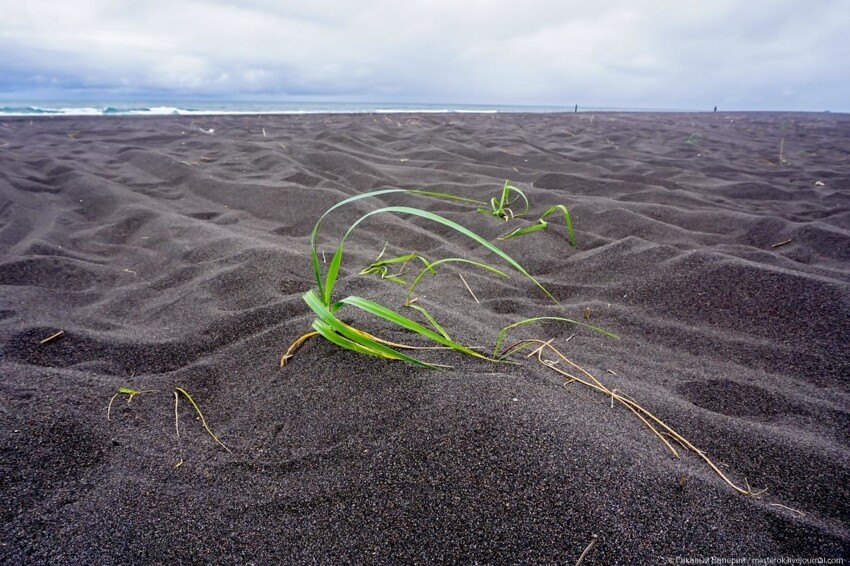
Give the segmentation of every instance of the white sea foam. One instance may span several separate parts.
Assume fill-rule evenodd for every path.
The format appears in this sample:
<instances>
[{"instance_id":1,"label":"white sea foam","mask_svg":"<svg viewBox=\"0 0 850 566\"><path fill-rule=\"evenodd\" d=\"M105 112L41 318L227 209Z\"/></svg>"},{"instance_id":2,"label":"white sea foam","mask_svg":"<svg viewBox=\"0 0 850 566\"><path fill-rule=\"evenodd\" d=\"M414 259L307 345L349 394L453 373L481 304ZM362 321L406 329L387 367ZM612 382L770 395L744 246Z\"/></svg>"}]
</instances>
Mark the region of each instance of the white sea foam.
<instances>
[{"instance_id":1,"label":"white sea foam","mask_svg":"<svg viewBox=\"0 0 850 566\"><path fill-rule=\"evenodd\" d=\"M127 111L128 114L137 115L141 114L152 115L169 115L180 114L186 111L177 107L167 106L157 106L149 108L133 109Z\"/></svg>"},{"instance_id":2,"label":"white sea foam","mask_svg":"<svg viewBox=\"0 0 850 566\"><path fill-rule=\"evenodd\" d=\"M573 111L569 108L449 104L371 104L363 103L237 102L183 102L169 104L165 102L129 102L94 104L66 102L52 104L48 103L35 103L27 101L19 103L0 103L0 116L27 116L31 117L70 116L160 116L183 115L195 116L204 115L291 115L357 113L395 114L404 113L423 113L434 114L457 113L477 113L492 114L502 112L558 112Z\"/></svg>"}]
</instances>

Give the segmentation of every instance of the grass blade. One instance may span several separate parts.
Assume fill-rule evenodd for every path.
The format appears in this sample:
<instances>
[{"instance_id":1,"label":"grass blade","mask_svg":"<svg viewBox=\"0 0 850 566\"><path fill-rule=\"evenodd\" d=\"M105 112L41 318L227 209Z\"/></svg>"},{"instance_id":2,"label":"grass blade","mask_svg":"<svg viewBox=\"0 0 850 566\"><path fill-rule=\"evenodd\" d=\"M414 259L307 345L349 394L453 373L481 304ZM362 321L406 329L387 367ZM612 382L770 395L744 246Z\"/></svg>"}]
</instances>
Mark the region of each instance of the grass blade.
<instances>
[{"instance_id":1,"label":"grass blade","mask_svg":"<svg viewBox=\"0 0 850 566\"><path fill-rule=\"evenodd\" d=\"M568 210L563 204L551 206L540 218L540 221L542 221L551 214L559 210L562 211L568 235L568 241L573 248L576 248L576 241L570 216Z\"/></svg>"},{"instance_id":2,"label":"grass blade","mask_svg":"<svg viewBox=\"0 0 850 566\"><path fill-rule=\"evenodd\" d=\"M560 317L532 317L516 322L501 329L494 348L493 354L493 358L497 358L499 348L503 341L508 331L519 326L545 320L565 322L581 326L615 339L619 340L619 336L598 327L584 323L571 319Z\"/></svg>"},{"instance_id":3,"label":"grass blade","mask_svg":"<svg viewBox=\"0 0 850 566\"><path fill-rule=\"evenodd\" d=\"M318 318L313 324L313 328L325 338L338 345L361 353L394 360L401 360L425 367L436 367L402 353L373 339L364 333L338 320L327 306L326 307L314 291L310 290L302 296L309 307L317 314Z\"/></svg>"},{"instance_id":4,"label":"grass blade","mask_svg":"<svg viewBox=\"0 0 850 566\"><path fill-rule=\"evenodd\" d=\"M470 264L490 271L506 278L509 278L509 275L498 269L486 264L472 260L468 260L463 258L443 258L445 259L438 260L429 264L427 268L422 270L412 282L408 290L405 301L405 306L412 306L410 299L414 288L427 271L436 272L433 268L444 263L457 262Z\"/></svg>"},{"instance_id":5,"label":"grass blade","mask_svg":"<svg viewBox=\"0 0 850 566\"><path fill-rule=\"evenodd\" d=\"M408 330L421 335L433 341L468 355L487 360L492 359L475 351L427 328L414 321L387 308L379 304L360 297L350 296L339 302L354 306Z\"/></svg>"},{"instance_id":6,"label":"grass blade","mask_svg":"<svg viewBox=\"0 0 850 566\"><path fill-rule=\"evenodd\" d=\"M511 232L497 238L498 240L502 241L527 234L538 230L545 229L549 224L543 221L525 227L519 228Z\"/></svg>"},{"instance_id":7,"label":"grass blade","mask_svg":"<svg viewBox=\"0 0 850 566\"><path fill-rule=\"evenodd\" d=\"M383 353L379 353L358 343L344 337L333 330L330 326L319 319L315 319L311 326L317 333L332 343L345 349L351 350L357 353L387 359L399 359L394 357L389 357Z\"/></svg>"},{"instance_id":8,"label":"grass blade","mask_svg":"<svg viewBox=\"0 0 850 566\"><path fill-rule=\"evenodd\" d=\"M406 306L410 308L414 309L420 312L428 321L442 336L448 340L452 340L446 331L442 328L428 311L423 307L419 305L407 304Z\"/></svg>"},{"instance_id":9,"label":"grass blade","mask_svg":"<svg viewBox=\"0 0 850 566\"><path fill-rule=\"evenodd\" d=\"M554 205L547 210L544 214L539 217L537 223L517 229L511 232L497 238L498 240L502 241L547 228L549 223L545 221L545 218L559 210L563 213L567 234L569 244L576 249L576 243L575 236L570 216L567 208L563 205Z\"/></svg>"},{"instance_id":10,"label":"grass blade","mask_svg":"<svg viewBox=\"0 0 850 566\"><path fill-rule=\"evenodd\" d=\"M406 193L452 201L463 202L480 205L486 205L485 202L480 201L446 193L427 191L406 189L388 188L357 195L347 198L335 204L325 211L317 221L312 230L310 238L311 256L315 276L319 290L320 295L325 296L317 247L319 229L324 218L336 209L348 204L362 199L376 197L387 194L398 193Z\"/></svg>"},{"instance_id":11,"label":"grass blade","mask_svg":"<svg viewBox=\"0 0 850 566\"><path fill-rule=\"evenodd\" d=\"M451 220L431 212L406 206L388 206L366 213L351 225L341 240L325 282L324 293L325 303L329 304L332 290L336 280L345 241L359 224L373 215L384 213L396 213L417 216L446 226L471 239L489 251L498 256L513 268L531 281L540 289L556 304L561 305L550 292L535 278L510 256L490 242L467 228Z\"/></svg>"},{"instance_id":12,"label":"grass blade","mask_svg":"<svg viewBox=\"0 0 850 566\"><path fill-rule=\"evenodd\" d=\"M197 413L207 433L211 436L214 441L230 453L232 451L219 440L208 425L201 410L192 397L186 390L180 387L175 387L175 396L177 391L178 392L185 396ZM175 404L175 412L176 410L176 402Z\"/></svg>"}]
</instances>

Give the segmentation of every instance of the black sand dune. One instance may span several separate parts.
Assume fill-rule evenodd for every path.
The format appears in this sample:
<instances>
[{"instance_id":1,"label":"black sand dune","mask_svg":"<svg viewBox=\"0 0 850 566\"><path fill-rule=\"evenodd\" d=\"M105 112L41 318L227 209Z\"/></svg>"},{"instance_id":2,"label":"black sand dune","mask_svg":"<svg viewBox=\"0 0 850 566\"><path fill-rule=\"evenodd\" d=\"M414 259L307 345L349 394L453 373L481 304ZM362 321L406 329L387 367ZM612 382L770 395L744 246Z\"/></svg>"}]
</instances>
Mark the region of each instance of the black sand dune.
<instances>
[{"instance_id":1,"label":"black sand dune","mask_svg":"<svg viewBox=\"0 0 850 566\"><path fill-rule=\"evenodd\" d=\"M3 563L546 563L574 563L595 534L599 537L582 564L655 563L665 557L849 557L850 528L850 117L843 114L709 114L425 115L17 119L0 123L0 489ZM769 491L757 498L737 494L691 452L676 460L631 412L519 355L520 366L488 364L442 352L425 355L455 369L432 371L355 355L314 338L281 370L279 355L313 320L300 295L314 285L307 236L320 213L347 196L386 186L427 189L489 199L509 179L528 192L535 211L562 202L572 211L579 249L568 248L561 227L506 242L503 246L554 292L571 318L584 317L622 337L619 341L555 322L523 327L512 338L553 338L560 349L611 387L631 395L708 454L734 482ZM452 267L422 282L417 294L454 337L491 348L499 328L524 317L565 315L525 280L500 280L475 269L461 270L482 304L476 305ZM468 243L419 221L384 215L361 224L349 242L337 295L357 293L398 307L404 290L391 282L357 275L386 244L397 255L415 250L432 259L471 253ZM492 238L506 226L457 204L391 195L338 210L324 224L323 252L360 213L378 205L406 203L447 214ZM208 437L184 398L179 405L180 437L175 432L173 388L189 391L230 454ZM115 400L108 422L107 405L120 386L154 392ZM64 336L44 344L39 341L61 330Z\"/></svg>"}]
</instances>

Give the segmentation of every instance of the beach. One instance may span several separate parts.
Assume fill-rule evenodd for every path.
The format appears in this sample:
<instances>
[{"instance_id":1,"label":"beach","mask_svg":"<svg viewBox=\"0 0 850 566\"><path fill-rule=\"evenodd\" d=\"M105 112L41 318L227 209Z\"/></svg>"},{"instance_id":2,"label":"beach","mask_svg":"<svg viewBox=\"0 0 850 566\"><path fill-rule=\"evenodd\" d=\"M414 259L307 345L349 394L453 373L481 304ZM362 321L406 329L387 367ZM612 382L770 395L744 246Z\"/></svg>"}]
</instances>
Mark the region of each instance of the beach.
<instances>
[{"instance_id":1,"label":"beach","mask_svg":"<svg viewBox=\"0 0 850 566\"><path fill-rule=\"evenodd\" d=\"M0 121L0 439L1 563L65 563L401 563L576 564L619 564L686 563L685 559L850 558L850 115L822 113L480 113L10 118ZM339 240L357 218L381 206L416 206L460 222L510 254L558 300L558 304L514 270L509 280L471 265L446 265L417 285L416 296L452 338L490 353L501 328L529 317L566 317L617 334L614 339L579 325L549 319L515 328L504 343L543 339L616 393L629 396L706 455L743 495L683 443L655 433L627 406L540 363L526 349L502 364L443 350L423 351L422 359L451 368L430 369L358 354L316 337L307 340L281 368L280 357L315 319L301 295L317 287L310 255L310 232L323 212L345 198L388 187L449 193L485 202L499 195L506 180L528 195L530 212L506 222L464 203L393 192L338 208L324 219L318 241L320 268L326 270ZM334 297L364 296L427 324L417 311L403 307L405 287L393 281L359 273L381 254L497 261L463 237L423 219L385 212L364 220L349 236ZM568 208L577 245L571 248L562 216L551 214L546 229L501 242L497 236L532 223L558 203ZM394 341L422 341L385 323L351 313L363 328Z\"/></svg>"}]
</instances>

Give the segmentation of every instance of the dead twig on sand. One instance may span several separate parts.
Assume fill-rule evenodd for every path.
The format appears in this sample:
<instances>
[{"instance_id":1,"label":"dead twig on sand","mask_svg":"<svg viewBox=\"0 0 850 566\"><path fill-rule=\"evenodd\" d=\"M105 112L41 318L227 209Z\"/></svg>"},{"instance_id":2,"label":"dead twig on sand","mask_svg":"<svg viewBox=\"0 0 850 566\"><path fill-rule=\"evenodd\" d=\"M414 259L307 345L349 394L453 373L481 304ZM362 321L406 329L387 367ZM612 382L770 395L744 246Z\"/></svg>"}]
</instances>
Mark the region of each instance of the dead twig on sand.
<instances>
[{"instance_id":1,"label":"dead twig on sand","mask_svg":"<svg viewBox=\"0 0 850 566\"><path fill-rule=\"evenodd\" d=\"M43 339L39 342L40 346L51 342L65 335L64 329L59 331Z\"/></svg>"},{"instance_id":2,"label":"dead twig on sand","mask_svg":"<svg viewBox=\"0 0 850 566\"><path fill-rule=\"evenodd\" d=\"M804 517L805 513L796 509L794 509L784 505L776 503L769 503L768 505L781 508L800 515Z\"/></svg>"},{"instance_id":3,"label":"dead twig on sand","mask_svg":"<svg viewBox=\"0 0 850 566\"><path fill-rule=\"evenodd\" d=\"M596 543L598 539L598 535L593 534L591 540L579 557L576 562L575 566L580 566L581 563L586 556Z\"/></svg>"},{"instance_id":4,"label":"dead twig on sand","mask_svg":"<svg viewBox=\"0 0 850 566\"><path fill-rule=\"evenodd\" d=\"M464 285L472 297L476 302L476 303L480 304L480 302L470 287L461 273L458 273Z\"/></svg>"},{"instance_id":5,"label":"dead twig on sand","mask_svg":"<svg viewBox=\"0 0 850 566\"><path fill-rule=\"evenodd\" d=\"M682 447L692 452L698 456L728 485L743 495L755 497L762 494L767 490L754 491L747 483L746 488L739 486L732 482L706 454L661 420L630 397L615 390L611 390L586 370L569 359L548 341L536 339L520 341L510 346L503 352L502 357L529 346L538 345L539 347L534 350L540 363L567 378L572 382L577 382L610 397L627 408L653 432L664 444L674 457L679 458L678 452L666 437L673 439ZM583 377L572 374L557 366L562 362L575 370ZM557 356L555 360L547 359L542 356L545 349Z\"/></svg>"}]
</instances>

